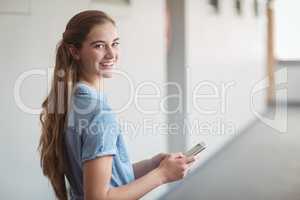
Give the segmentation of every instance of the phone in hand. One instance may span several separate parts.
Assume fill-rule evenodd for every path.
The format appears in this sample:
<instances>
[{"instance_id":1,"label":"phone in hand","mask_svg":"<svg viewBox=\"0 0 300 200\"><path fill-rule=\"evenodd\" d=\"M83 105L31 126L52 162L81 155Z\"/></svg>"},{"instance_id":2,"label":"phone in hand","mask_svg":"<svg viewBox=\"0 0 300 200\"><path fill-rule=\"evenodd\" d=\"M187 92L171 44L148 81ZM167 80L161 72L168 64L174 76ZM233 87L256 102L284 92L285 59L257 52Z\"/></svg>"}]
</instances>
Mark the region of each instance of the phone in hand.
<instances>
[{"instance_id":1,"label":"phone in hand","mask_svg":"<svg viewBox=\"0 0 300 200\"><path fill-rule=\"evenodd\" d=\"M188 157L193 156L195 156L205 149L206 149L207 146L206 146L205 142L201 142L197 144L192 148L183 154Z\"/></svg>"}]
</instances>

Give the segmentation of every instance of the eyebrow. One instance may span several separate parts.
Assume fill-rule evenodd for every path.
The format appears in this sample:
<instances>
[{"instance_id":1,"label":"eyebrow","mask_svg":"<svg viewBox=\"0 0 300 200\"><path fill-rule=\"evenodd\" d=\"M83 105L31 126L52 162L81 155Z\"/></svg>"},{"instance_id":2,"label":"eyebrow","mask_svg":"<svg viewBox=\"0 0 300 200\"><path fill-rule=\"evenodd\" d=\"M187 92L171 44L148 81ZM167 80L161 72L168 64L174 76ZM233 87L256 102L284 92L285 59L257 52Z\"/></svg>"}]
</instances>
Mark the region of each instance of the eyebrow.
<instances>
[{"instance_id":1,"label":"eyebrow","mask_svg":"<svg viewBox=\"0 0 300 200\"><path fill-rule=\"evenodd\" d=\"M97 43L107 43L105 41L101 40L98 40L91 42L90 45L93 45ZM115 42L120 40L120 38L116 38L112 41Z\"/></svg>"}]
</instances>

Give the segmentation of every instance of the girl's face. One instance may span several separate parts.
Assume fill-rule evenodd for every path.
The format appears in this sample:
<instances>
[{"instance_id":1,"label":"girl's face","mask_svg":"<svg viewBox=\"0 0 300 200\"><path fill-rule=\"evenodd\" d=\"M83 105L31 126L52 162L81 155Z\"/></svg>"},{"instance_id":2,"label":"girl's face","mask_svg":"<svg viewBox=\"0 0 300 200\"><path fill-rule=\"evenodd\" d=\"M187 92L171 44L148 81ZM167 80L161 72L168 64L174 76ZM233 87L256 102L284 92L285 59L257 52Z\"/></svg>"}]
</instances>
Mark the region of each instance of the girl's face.
<instances>
[{"instance_id":1,"label":"girl's face","mask_svg":"<svg viewBox=\"0 0 300 200\"><path fill-rule=\"evenodd\" d=\"M81 65L81 69L80 71L81 75L87 80L93 82L98 80L102 77L108 78L112 76L112 70L114 66L118 60L119 48L119 39L116 28L112 23L107 22L107 23L101 25L97 25L93 27L82 44L82 46L78 52L78 59Z\"/></svg>"}]
</instances>

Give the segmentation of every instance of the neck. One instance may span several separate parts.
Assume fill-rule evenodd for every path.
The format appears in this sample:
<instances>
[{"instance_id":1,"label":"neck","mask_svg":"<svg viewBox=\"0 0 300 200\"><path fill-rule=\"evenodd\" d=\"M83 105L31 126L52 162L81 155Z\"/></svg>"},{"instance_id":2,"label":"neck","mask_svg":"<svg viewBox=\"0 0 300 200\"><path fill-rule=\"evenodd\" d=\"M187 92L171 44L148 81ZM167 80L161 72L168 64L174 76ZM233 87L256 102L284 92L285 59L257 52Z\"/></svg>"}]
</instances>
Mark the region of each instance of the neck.
<instances>
[{"instance_id":1,"label":"neck","mask_svg":"<svg viewBox=\"0 0 300 200\"><path fill-rule=\"evenodd\" d=\"M103 78L100 78L98 77L94 79L87 79L83 77L82 77L78 79L80 80L79 81L86 84L90 86L98 91L103 91Z\"/></svg>"}]
</instances>

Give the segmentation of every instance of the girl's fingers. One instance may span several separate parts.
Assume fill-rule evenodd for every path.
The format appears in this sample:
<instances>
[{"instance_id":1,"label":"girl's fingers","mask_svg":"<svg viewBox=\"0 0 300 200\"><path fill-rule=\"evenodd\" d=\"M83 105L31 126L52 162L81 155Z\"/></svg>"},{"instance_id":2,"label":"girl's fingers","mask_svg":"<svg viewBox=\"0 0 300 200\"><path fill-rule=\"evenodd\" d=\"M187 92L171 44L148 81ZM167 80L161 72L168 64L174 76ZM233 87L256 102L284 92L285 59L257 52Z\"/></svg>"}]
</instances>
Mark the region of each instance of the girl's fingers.
<instances>
[{"instance_id":1,"label":"girl's fingers","mask_svg":"<svg viewBox=\"0 0 300 200\"><path fill-rule=\"evenodd\" d=\"M192 163L195 161L195 157L193 156L189 156L191 157L186 157L186 162L187 164Z\"/></svg>"},{"instance_id":2,"label":"girl's fingers","mask_svg":"<svg viewBox=\"0 0 300 200\"><path fill-rule=\"evenodd\" d=\"M172 157L176 158L180 158L184 157L183 153L180 152L171 154L172 156Z\"/></svg>"},{"instance_id":3,"label":"girl's fingers","mask_svg":"<svg viewBox=\"0 0 300 200\"><path fill-rule=\"evenodd\" d=\"M190 169L194 164L194 162L189 162L191 163L187 163L187 167L189 171Z\"/></svg>"}]
</instances>

